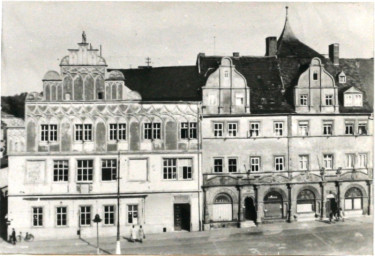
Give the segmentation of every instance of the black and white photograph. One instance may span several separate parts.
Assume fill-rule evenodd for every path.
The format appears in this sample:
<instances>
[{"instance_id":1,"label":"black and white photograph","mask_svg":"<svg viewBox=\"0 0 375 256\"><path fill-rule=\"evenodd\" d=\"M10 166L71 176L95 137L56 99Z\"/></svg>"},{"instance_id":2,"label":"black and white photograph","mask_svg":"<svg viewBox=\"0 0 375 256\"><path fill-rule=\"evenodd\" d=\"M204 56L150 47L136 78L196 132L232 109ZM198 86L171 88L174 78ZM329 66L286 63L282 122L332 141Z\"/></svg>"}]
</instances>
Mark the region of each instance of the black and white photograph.
<instances>
[{"instance_id":1,"label":"black and white photograph","mask_svg":"<svg viewBox=\"0 0 375 256\"><path fill-rule=\"evenodd\" d=\"M1 94L0 255L56 254L61 255L341 255L373 255L374 190L373 186L374 136L374 2L186 2L64 1L2 1L1 6Z\"/></svg>"}]
</instances>

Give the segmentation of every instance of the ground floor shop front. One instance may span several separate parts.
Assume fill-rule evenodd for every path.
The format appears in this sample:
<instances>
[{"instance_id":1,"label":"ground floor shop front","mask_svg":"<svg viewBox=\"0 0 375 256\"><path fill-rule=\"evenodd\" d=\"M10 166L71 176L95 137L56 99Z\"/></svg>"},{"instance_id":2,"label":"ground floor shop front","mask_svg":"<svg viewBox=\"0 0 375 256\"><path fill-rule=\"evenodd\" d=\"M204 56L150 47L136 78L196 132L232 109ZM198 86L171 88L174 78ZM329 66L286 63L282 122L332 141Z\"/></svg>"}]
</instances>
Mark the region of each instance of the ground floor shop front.
<instances>
[{"instance_id":1,"label":"ground floor shop front","mask_svg":"<svg viewBox=\"0 0 375 256\"><path fill-rule=\"evenodd\" d=\"M331 213L336 213L341 207L346 217L351 217L363 215L370 215L372 212L372 203L371 199L372 191L372 180L354 180L336 179L310 181L306 182L291 181L286 179L272 180L270 182L258 183L253 180L244 180L232 179L228 177L215 177L210 180L206 180L206 185L203 187L204 215L203 221L205 230L215 228L232 227L236 226L240 227L244 227L255 224L279 221L304 221L320 219L328 219Z\"/></svg>"},{"instance_id":2,"label":"ground floor shop front","mask_svg":"<svg viewBox=\"0 0 375 256\"><path fill-rule=\"evenodd\" d=\"M118 213L117 199L117 195L103 195L75 196L71 195L58 197L46 196L9 196L9 209L8 218L10 222L8 228L8 234L10 234L13 227L18 234L28 232L33 234L36 239L53 239L78 237L85 238L96 236L97 225L93 221L97 213L102 220L98 225L100 236L112 236L116 235L117 229L117 221L119 215L120 233L122 237L128 237L130 233L130 229L134 224L137 228L141 225L146 233L157 233L186 230L187 231L195 231L199 230L199 220L198 193L194 192L190 193L167 193L135 194L129 195L121 194L119 211Z\"/></svg>"}]
</instances>

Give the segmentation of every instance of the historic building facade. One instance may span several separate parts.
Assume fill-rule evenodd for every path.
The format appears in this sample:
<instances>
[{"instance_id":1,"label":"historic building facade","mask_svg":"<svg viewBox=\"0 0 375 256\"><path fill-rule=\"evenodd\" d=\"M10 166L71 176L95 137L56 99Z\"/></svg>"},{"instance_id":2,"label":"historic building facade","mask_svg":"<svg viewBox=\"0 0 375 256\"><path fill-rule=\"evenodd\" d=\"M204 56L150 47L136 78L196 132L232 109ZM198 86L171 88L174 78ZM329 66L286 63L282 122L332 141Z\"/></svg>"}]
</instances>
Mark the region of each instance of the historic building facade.
<instances>
[{"instance_id":1,"label":"historic building facade","mask_svg":"<svg viewBox=\"0 0 375 256\"><path fill-rule=\"evenodd\" d=\"M9 195L9 228L31 232L38 237L71 237L79 233L85 237L94 235L93 216L98 213L102 218L101 235L115 235L118 215L120 220L121 233L126 235L132 224L144 225L146 232L165 232L183 230L196 230L236 226L245 227L272 221L297 221L325 219L333 211L342 207L347 217L372 214L373 110L373 59L339 59L339 44L329 45L329 59L297 40L287 18L280 39L273 37L266 38L266 57L242 56L237 52L230 56L210 56L200 53L194 66L159 67L141 67L134 69L109 69L100 52L89 45L84 35L78 49L69 49L69 54L60 61L61 72L48 71L43 78L43 94L29 93L26 104L24 147L10 152ZM118 183L120 188L120 207L117 215L117 195Z\"/></svg>"}]
</instances>

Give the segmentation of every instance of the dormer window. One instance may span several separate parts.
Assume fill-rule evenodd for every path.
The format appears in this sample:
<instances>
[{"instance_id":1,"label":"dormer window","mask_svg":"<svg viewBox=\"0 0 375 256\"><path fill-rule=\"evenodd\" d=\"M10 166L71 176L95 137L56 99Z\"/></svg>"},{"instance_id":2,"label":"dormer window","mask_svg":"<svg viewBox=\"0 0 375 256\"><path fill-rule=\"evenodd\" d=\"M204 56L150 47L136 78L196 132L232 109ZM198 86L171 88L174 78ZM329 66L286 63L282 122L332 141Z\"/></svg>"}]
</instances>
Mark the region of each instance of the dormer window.
<instances>
[{"instance_id":1,"label":"dormer window","mask_svg":"<svg viewBox=\"0 0 375 256\"><path fill-rule=\"evenodd\" d=\"M344 93L344 106L347 107L362 107L363 105L363 97L362 92L355 88L356 87L351 87L345 92Z\"/></svg>"},{"instance_id":2,"label":"dormer window","mask_svg":"<svg viewBox=\"0 0 375 256\"><path fill-rule=\"evenodd\" d=\"M316 80L314 81L318 80L318 75L317 71L314 71L313 76L313 80Z\"/></svg>"},{"instance_id":3,"label":"dormer window","mask_svg":"<svg viewBox=\"0 0 375 256\"><path fill-rule=\"evenodd\" d=\"M339 83L342 84L346 83L346 76L344 72L343 71L339 74L338 78L339 76Z\"/></svg>"}]
</instances>

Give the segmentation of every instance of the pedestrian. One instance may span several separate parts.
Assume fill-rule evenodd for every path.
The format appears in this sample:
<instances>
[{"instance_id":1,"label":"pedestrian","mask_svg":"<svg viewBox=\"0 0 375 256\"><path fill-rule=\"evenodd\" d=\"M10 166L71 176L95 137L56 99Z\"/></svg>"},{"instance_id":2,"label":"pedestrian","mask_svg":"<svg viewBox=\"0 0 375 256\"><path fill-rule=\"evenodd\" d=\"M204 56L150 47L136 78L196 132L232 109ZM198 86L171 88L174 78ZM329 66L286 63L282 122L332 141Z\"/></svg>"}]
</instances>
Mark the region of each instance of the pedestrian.
<instances>
[{"instance_id":1,"label":"pedestrian","mask_svg":"<svg viewBox=\"0 0 375 256\"><path fill-rule=\"evenodd\" d=\"M134 243L137 239L137 233L134 225L132 225L132 227L130 231L130 241Z\"/></svg>"},{"instance_id":2,"label":"pedestrian","mask_svg":"<svg viewBox=\"0 0 375 256\"><path fill-rule=\"evenodd\" d=\"M142 225L140 225L140 227L138 231L138 235L140 243L143 243L143 239L147 238L146 237L144 231L142 227Z\"/></svg>"},{"instance_id":3,"label":"pedestrian","mask_svg":"<svg viewBox=\"0 0 375 256\"><path fill-rule=\"evenodd\" d=\"M333 215L333 211L330 211L329 218L329 223L332 223Z\"/></svg>"},{"instance_id":4,"label":"pedestrian","mask_svg":"<svg viewBox=\"0 0 375 256\"><path fill-rule=\"evenodd\" d=\"M339 211L339 220L341 217L342 222L344 222L344 212L340 206Z\"/></svg>"},{"instance_id":5,"label":"pedestrian","mask_svg":"<svg viewBox=\"0 0 375 256\"><path fill-rule=\"evenodd\" d=\"M16 243L16 233L14 228L12 228L12 234L11 239L12 237L11 241L14 246Z\"/></svg>"}]
</instances>

